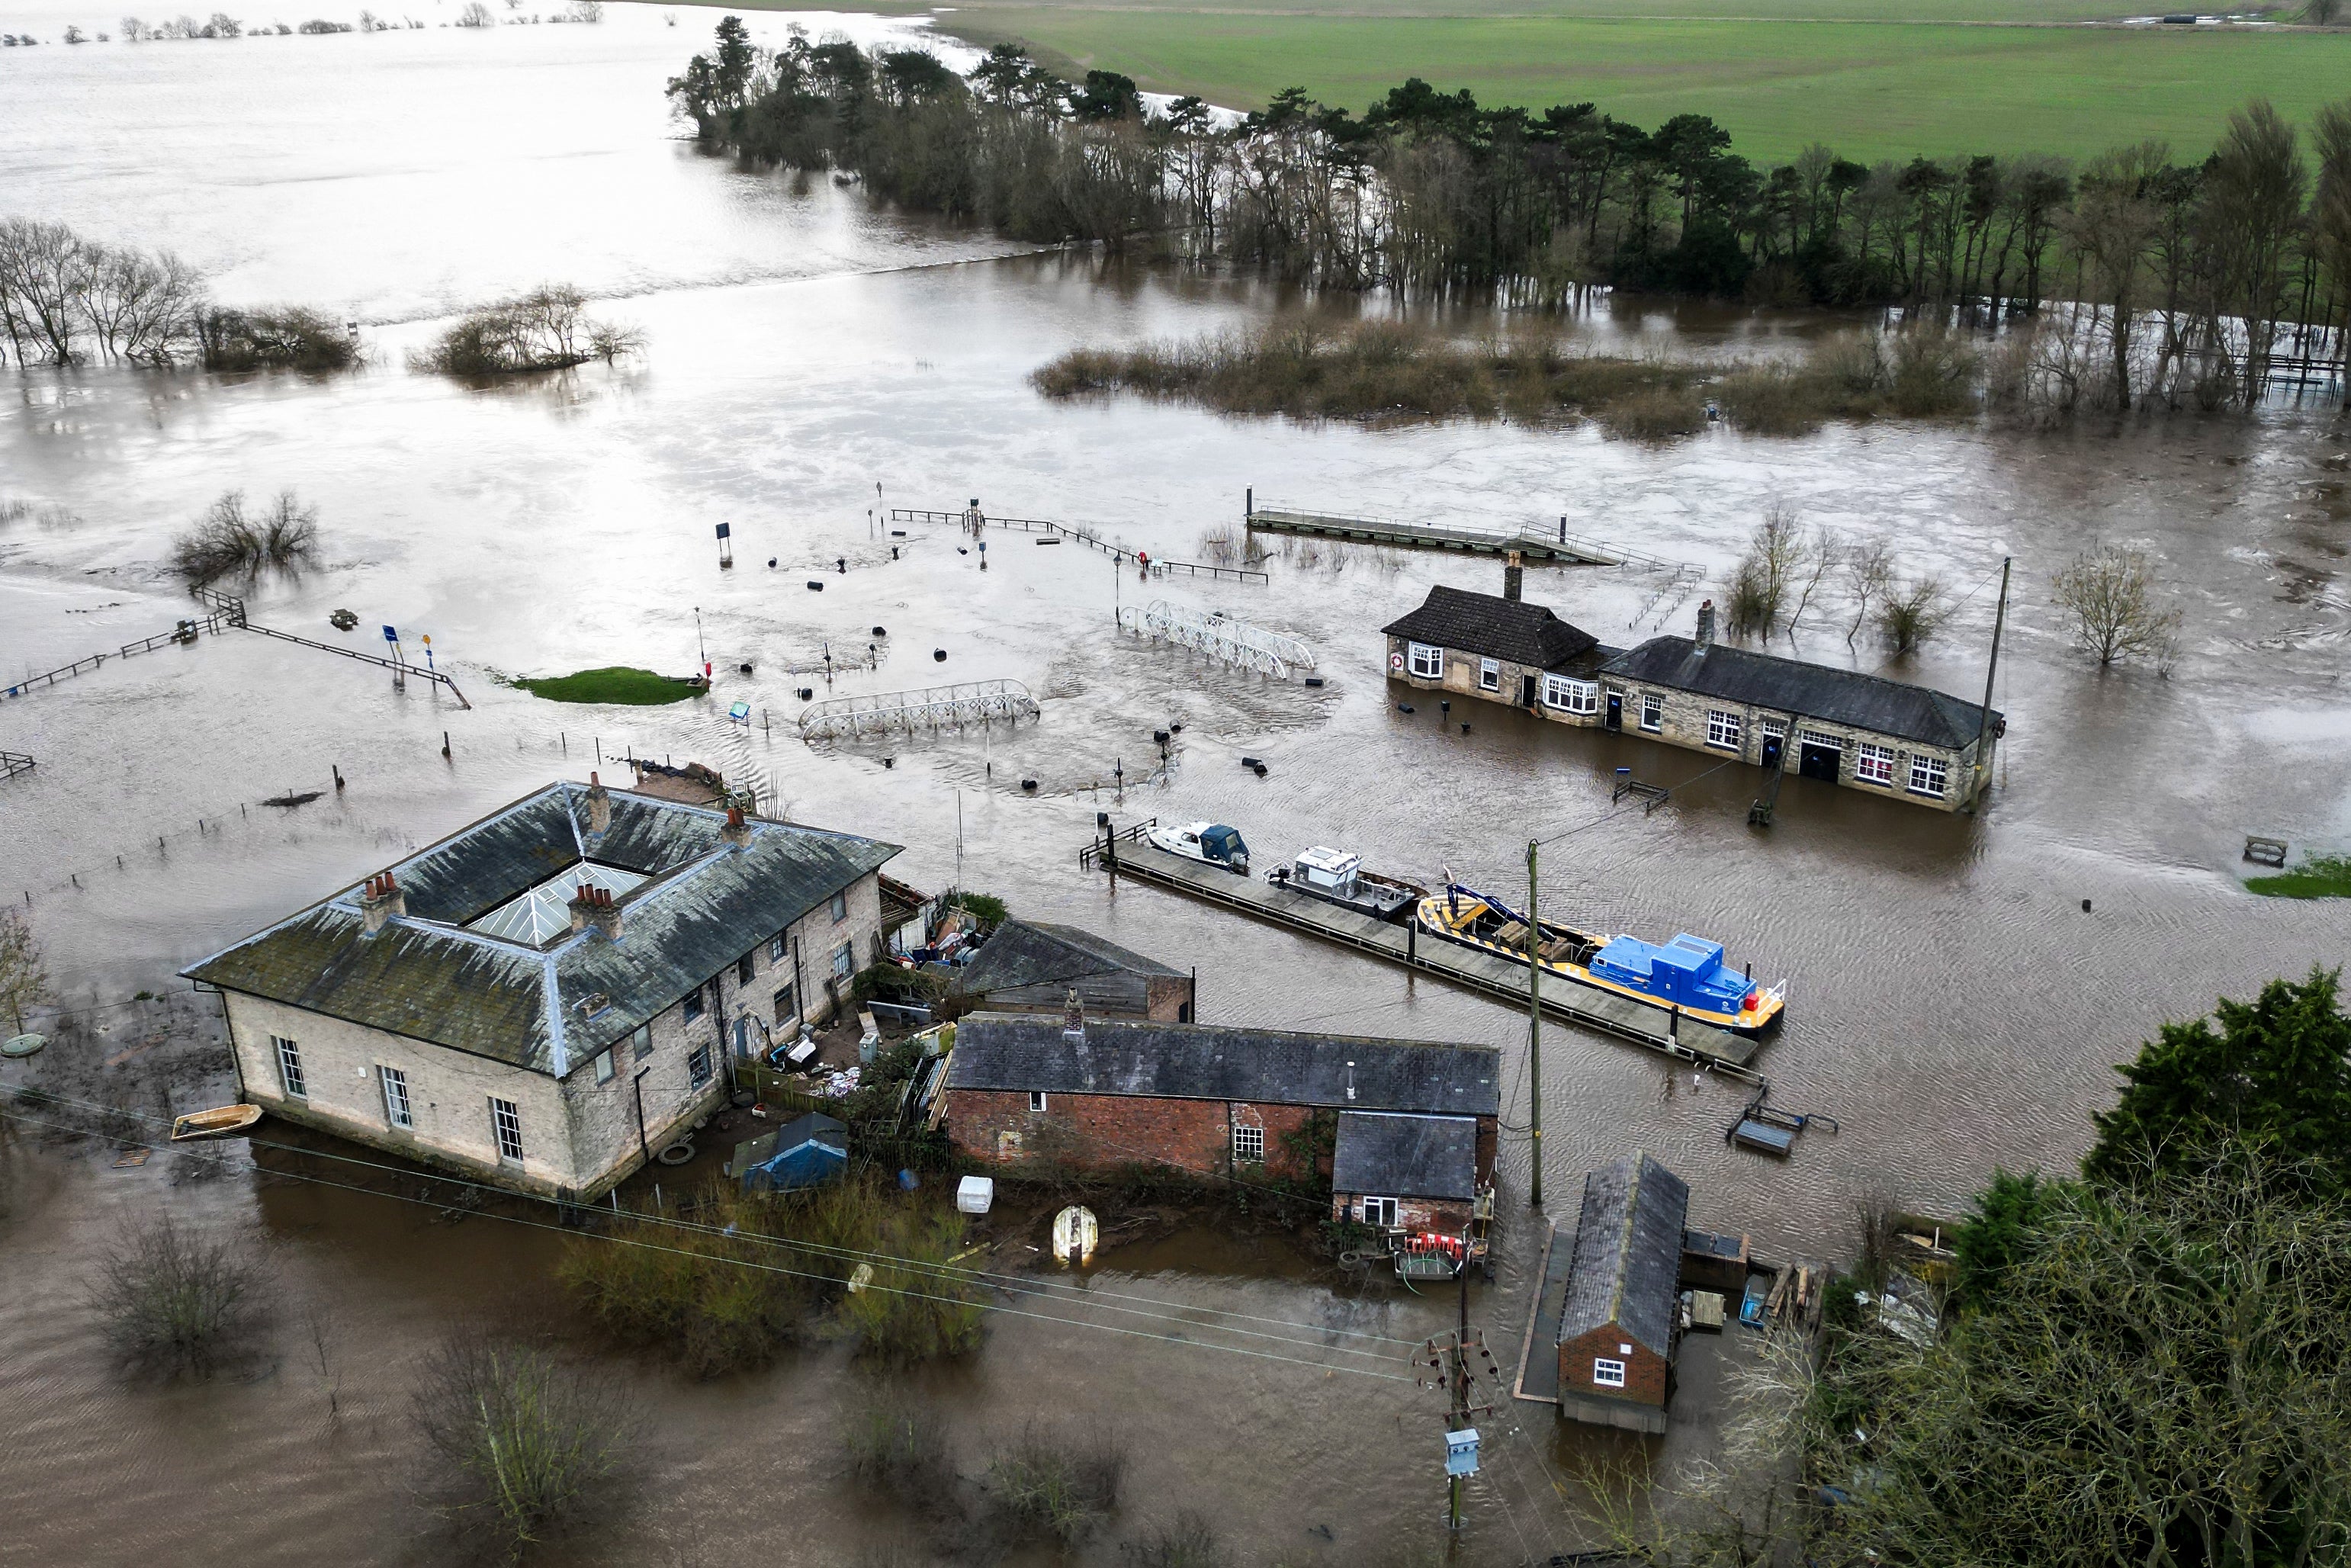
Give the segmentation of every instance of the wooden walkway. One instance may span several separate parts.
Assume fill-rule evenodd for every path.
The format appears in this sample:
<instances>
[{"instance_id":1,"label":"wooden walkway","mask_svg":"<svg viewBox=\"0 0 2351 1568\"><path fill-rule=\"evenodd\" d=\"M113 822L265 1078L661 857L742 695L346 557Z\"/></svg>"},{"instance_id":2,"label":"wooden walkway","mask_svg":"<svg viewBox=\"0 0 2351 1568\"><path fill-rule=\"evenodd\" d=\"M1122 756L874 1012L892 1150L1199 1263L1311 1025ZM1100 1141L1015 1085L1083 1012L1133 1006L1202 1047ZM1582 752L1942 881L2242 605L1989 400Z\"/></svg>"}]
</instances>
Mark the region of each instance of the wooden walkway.
<instances>
[{"instance_id":1,"label":"wooden walkway","mask_svg":"<svg viewBox=\"0 0 2351 1568\"><path fill-rule=\"evenodd\" d=\"M1559 1364L1557 1345L1566 1285L1573 1253L1572 1234L1568 1245L1562 1247L1556 1224L1547 1228L1538 1287L1532 1303L1518 1375L1512 1389L1515 1399L1558 1406Z\"/></svg>"},{"instance_id":2,"label":"wooden walkway","mask_svg":"<svg viewBox=\"0 0 2351 1568\"><path fill-rule=\"evenodd\" d=\"M1167 889L1334 943L1474 991L1522 1009L1527 1006L1528 978L1525 967L1441 938L1421 938L1409 925L1387 923L1281 886L1168 853L1122 835L1113 857L1104 854L1099 839L1081 853L1081 865ZM1597 1030L1753 1083L1764 1081L1750 1064L1759 1050L1758 1040L1674 1017L1667 1011L1567 980L1547 977L1540 996L1545 1015Z\"/></svg>"},{"instance_id":3,"label":"wooden walkway","mask_svg":"<svg viewBox=\"0 0 2351 1568\"><path fill-rule=\"evenodd\" d=\"M1123 563L1138 561L1138 553L1104 539L1080 526L1048 520L984 515L984 526L1069 538ZM1179 572L1191 576L1259 584L1270 583L1269 573L1259 570L1155 558L1149 560L1149 570L1159 577ZM933 509L893 507L890 513L890 521L962 526L963 513Z\"/></svg>"}]
</instances>

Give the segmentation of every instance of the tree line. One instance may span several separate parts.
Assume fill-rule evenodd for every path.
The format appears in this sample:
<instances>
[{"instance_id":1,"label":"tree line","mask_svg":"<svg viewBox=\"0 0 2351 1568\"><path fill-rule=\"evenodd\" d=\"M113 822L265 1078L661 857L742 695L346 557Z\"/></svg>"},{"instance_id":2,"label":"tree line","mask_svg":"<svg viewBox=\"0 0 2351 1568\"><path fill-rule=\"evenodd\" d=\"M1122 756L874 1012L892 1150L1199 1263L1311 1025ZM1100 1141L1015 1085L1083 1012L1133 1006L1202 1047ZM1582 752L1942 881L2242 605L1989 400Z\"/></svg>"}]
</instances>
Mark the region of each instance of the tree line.
<instances>
[{"instance_id":1,"label":"tree line","mask_svg":"<svg viewBox=\"0 0 2351 1568\"><path fill-rule=\"evenodd\" d=\"M2351 311L2351 99L2320 111L2305 136L2262 101L2233 113L2210 156L2183 163L2160 141L2117 149L2080 164L2042 154L1860 163L1817 144L1784 164L1758 165L1708 116L1684 113L1650 131L1585 104L1492 109L1413 78L1359 115L1290 89L1237 121L1190 96L1151 110L1128 77L1098 70L1073 83L1045 72L1018 45L999 45L960 76L927 51L794 37L780 50L756 47L736 17L667 89L702 145L759 164L847 172L897 204L984 223L1012 237L1239 265L1322 287L1439 297L1476 291L1526 304L1562 304L1597 286L1787 305L1886 306L1996 324L2064 301L2063 342L2038 369L2075 400L2124 408L2147 398L2229 407L2262 397L2286 361L2341 358Z\"/></svg>"}]
</instances>

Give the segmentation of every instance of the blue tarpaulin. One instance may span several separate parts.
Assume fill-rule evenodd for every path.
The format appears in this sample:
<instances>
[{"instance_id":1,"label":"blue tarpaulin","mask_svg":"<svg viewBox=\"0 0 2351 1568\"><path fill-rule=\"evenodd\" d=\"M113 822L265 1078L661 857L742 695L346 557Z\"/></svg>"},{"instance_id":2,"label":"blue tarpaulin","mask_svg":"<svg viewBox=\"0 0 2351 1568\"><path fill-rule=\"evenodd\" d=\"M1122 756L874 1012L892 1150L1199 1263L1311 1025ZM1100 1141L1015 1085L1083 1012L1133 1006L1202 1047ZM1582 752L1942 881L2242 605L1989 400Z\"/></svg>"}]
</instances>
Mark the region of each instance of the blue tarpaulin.
<instances>
[{"instance_id":1,"label":"blue tarpaulin","mask_svg":"<svg viewBox=\"0 0 2351 1568\"><path fill-rule=\"evenodd\" d=\"M795 1190L818 1186L834 1177L847 1168L847 1129L843 1122L812 1112L762 1137L737 1145L727 1172L737 1177L745 1192Z\"/></svg>"}]
</instances>

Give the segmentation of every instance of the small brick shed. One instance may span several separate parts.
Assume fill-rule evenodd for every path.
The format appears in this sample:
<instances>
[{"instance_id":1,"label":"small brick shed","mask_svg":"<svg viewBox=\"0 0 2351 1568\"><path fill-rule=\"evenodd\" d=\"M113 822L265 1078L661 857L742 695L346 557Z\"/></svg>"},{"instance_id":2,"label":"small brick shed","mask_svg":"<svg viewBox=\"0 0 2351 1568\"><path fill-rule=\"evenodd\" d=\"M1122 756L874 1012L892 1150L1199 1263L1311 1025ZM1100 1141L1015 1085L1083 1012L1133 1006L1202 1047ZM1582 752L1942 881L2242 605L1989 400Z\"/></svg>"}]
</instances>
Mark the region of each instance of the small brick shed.
<instances>
[{"instance_id":1,"label":"small brick shed","mask_svg":"<svg viewBox=\"0 0 2351 1568\"><path fill-rule=\"evenodd\" d=\"M1562 1416L1586 1423L1649 1433L1664 1433L1677 1320L1678 1281L1689 1191L1682 1179L1641 1151L1587 1174L1559 1331L1559 1398Z\"/></svg>"}]
</instances>

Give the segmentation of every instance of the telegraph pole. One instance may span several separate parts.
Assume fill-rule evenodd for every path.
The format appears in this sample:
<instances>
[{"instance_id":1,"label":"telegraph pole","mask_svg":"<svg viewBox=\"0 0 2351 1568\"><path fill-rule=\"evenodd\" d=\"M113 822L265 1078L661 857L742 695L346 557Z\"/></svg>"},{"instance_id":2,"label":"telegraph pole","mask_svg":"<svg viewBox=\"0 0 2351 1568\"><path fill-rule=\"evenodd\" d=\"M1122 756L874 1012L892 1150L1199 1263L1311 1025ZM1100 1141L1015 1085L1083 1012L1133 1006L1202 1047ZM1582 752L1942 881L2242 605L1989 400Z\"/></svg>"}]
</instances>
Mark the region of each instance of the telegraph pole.
<instances>
[{"instance_id":1,"label":"telegraph pole","mask_svg":"<svg viewBox=\"0 0 2351 1568\"><path fill-rule=\"evenodd\" d=\"M2004 629L2005 610L2008 597L2012 557L2004 557L2001 571L2001 586L1988 668L1984 699L1980 714L1980 725L1975 751L1974 778L1970 801L1970 808L1980 797L1988 771L1985 749L1988 736L2000 644Z\"/></svg>"},{"instance_id":2,"label":"telegraph pole","mask_svg":"<svg viewBox=\"0 0 2351 1568\"><path fill-rule=\"evenodd\" d=\"M1527 850L1529 895L1527 910L1530 1025L1529 1061L1532 1154L1530 1206L1539 1208L1543 1205L1543 1171L1541 1092L1541 1029L1540 967L1541 946L1538 918L1538 874L1539 841L1531 838Z\"/></svg>"},{"instance_id":3,"label":"telegraph pole","mask_svg":"<svg viewBox=\"0 0 2351 1568\"><path fill-rule=\"evenodd\" d=\"M1448 1402L1446 1418L1448 1530L1458 1532L1461 1524L1461 1484L1464 1478L1478 1473L1480 1438L1470 1422L1477 1416L1492 1411L1495 1406L1472 1404L1474 1380L1481 1375L1499 1379L1499 1371L1479 1332L1470 1329L1468 1319L1469 1259L1465 1252L1458 1270L1460 1312L1458 1328L1452 1333L1426 1342L1424 1364L1440 1374ZM1482 1365L1473 1365L1472 1357L1481 1358Z\"/></svg>"}]
</instances>

